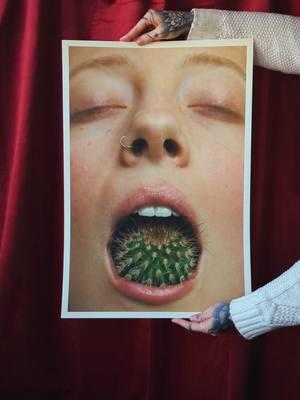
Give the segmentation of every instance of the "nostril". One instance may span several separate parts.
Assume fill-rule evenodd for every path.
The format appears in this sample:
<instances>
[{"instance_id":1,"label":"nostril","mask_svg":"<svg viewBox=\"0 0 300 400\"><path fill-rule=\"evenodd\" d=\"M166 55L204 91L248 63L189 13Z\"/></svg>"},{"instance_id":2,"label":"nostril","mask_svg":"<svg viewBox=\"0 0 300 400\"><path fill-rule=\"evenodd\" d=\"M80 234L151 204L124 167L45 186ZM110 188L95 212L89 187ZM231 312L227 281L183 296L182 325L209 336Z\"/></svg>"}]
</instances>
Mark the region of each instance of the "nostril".
<instances>
[{"instance_id":1,"label":"nostril","mask_svg":"<svg viewBox=\"0 0 300 400\"><path fill-rule=\"evenodd\" d=\"M134 141L132 144L132 151L134 155L140 155L145 151L147 147L147 143L145 139L140 138L135 140Z\"/></svg>"},{"instance_id":2,"label":"nostril","mask_svg":"<svg viewBox=\"0 0 300 400\"><path fill-rule=\"evenodd\" d=\"M166 139L164 143L164 147L167 152L168 152L171 157L174 157L178 155L179 153L179 146L174 140L170 139Z\"/></svg>"}]
</instances>

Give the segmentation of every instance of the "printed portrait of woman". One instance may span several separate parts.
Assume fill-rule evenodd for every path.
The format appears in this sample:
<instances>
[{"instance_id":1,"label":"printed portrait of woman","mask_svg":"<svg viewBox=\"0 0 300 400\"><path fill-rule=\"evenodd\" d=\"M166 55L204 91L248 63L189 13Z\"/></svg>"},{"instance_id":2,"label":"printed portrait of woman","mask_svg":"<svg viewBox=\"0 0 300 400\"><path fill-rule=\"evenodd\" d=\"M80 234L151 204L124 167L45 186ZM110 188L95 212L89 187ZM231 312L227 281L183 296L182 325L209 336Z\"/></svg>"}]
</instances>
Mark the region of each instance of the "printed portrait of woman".
<instances>
[{"instance_id":1,"label":"printed portrait of woman","mask_svg":"<svg viewBox=\"0 0 300 400\"><path fill-rule=\"evenodd\" d=\"M68 279L68 311L150 312L197 312L218 301L224 301L245 294L244 272L243 226L245 112L247 46L228 46L180 47L170 44L163 47L155 45L141 48L127 44L119 47L69 46L70 203L71 211L70 244L70 265Z\"/></svg>"}]
</instances>

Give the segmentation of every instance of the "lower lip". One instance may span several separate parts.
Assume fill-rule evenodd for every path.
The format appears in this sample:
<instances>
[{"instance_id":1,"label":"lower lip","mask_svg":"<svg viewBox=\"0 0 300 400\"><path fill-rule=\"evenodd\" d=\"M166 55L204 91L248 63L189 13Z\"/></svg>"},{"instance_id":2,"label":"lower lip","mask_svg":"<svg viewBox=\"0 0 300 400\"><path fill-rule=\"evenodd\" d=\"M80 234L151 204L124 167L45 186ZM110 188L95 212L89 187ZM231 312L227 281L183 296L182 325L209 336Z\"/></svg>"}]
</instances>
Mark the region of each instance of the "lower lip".
<instances>
[{"instance_id":1,"label":"lower lip","mask_svg":"<svg viewBox=\"0 0 300 400\"><path fill-rule=\"evenodd\" d=\"M120 277L117 273L109 250L107 250L107 257L109 260L111 276L111 280L113 284L120 292L129 297L133 299L147 304L156 305L161 305L173 302L182 298L186 293L190 291L194 283L195 277L197 273L196 270L189 279L185 281L180 284L174 285L167 285L163 287L157 287L128 281Z\"/></svg>"}]
</instances>

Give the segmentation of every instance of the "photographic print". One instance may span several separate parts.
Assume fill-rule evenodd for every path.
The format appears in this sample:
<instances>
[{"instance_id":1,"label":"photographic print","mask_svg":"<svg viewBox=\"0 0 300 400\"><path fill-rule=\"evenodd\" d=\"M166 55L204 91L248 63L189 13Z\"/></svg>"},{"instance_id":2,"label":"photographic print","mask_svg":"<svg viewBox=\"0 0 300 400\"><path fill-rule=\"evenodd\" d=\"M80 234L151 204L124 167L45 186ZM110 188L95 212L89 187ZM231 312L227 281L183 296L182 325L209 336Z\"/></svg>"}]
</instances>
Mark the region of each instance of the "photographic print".
<instances>
[{"instance_id":1,"label":"photographic print","mask_svg":"<svg viewBox=\"0 0 300 400\"><path fill-rule=\"evenodd\" d=\"M155 318L186 317L203 310L210 305L240 296L251 291L250 244L250 191L252 79L253 47L251 39L235 40L186 41L157 43L140 48L134 43L75 41L63 41L64 133L64 194L65 228L62 318Z\"/></svg>"}]
</instances>

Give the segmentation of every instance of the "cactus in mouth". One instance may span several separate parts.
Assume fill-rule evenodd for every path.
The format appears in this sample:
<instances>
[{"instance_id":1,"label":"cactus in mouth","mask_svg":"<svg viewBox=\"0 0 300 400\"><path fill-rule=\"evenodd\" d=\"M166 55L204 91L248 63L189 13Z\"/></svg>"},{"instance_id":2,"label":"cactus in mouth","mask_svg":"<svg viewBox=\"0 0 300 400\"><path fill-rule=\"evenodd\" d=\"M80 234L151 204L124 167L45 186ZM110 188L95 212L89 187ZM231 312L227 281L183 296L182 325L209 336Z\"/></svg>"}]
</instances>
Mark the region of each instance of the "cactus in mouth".
<instances>
[{"instance_id":1,"label":"cactus in mouth","mask_svg":"<svg viewBox=\"0 0 300 400\"><path fill-rule=\"evenodd\" d=\"M194 236L185 234L178 229L171 228L167 226L143 226L136 230L131 230L119 236L112 245L113 250L112 254L118 274L126 280L148 285L159 287L167 285L173 285L181 283L191 277L197 263L199 255L199 246Z\"/></svg>"}]
</instances>

